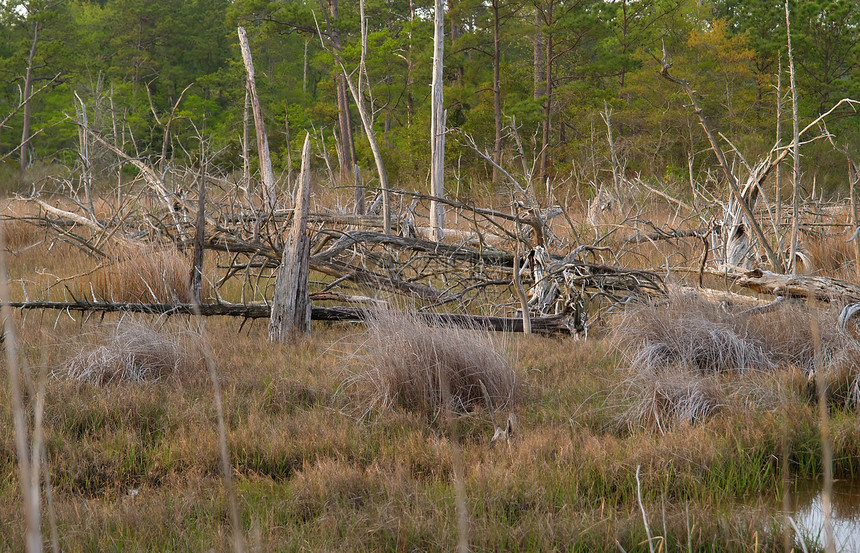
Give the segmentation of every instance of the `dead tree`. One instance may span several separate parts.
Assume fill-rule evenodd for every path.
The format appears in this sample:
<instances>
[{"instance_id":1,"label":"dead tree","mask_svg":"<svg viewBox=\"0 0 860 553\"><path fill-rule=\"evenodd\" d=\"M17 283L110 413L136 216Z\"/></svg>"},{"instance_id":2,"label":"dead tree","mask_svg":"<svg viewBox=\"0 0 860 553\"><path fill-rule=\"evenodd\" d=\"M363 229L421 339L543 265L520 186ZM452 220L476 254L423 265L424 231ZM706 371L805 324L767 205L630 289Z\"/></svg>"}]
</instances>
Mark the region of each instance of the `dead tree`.
<instances>
[{"instance_id":1,"label":"dead tree","mask_svg":"<svg viewBox=\"0 0 860 553\"><path fill-rule=\"evenodd\" d=\"M358 110L364 131L369 143L375 162L380 183L383 207L384 231L387 235L391 233L391 214L388 179L376 137L373 128L372 115L364 104L361 90L357 89L339 53L338 49L327 46L324 36L321 32L317 22L317 32L320 38L322 47L332 55L339 66ZM361 11L363 18L363 0L362 0ZM364 40L362 44L366 47ZM364 28L364 22L361 27Z\"/></svg>"},{"instance_id":2,"label":"dead tree","mask_svg":"<svg viewBox=\"0 0 860 553\"><path fill-rule=\"evenodd\" d=\"M22 129L22 136L20 146L20 171L22 175L28 167L28 144L31 138L30 131L30 126L31 120L30 111L31 102L28 100L31 94L33 79L33 64L39 38L39 21L33 22L33 37L28 59L26 73L24 79L24 88L22 96L26 99L23 104L24 110L24 117Z\"/></svg>"},{"instance_id":3,"label":"dead tree","mask_svg":"<svg viewBox=\"0 0 860 553\"><path fill-rule=\"evenodd\" d=\"M303 150L299 186L293 216L293 221L288 241L283 253L281 266L278 272L272 303L272 310L269 325L269 341L282 342L310 331L311 307L308 290L310 244L311 240L307 233L307 220L310 197L310 135L306 134Z\"/></svg>"},{"instance_id":4,"label":"dead tree","mask_svg":"<svg viewBox=\"0 0 860 553\"><path fill-rule=\"evenodd\" d=\"M255 122L258 146L258 152L260 159L260 168L263 182L267 195L269 210L274 209L276 201L275 181L272 167L264 121L258 95L256 89L253 61L245 29L241 26L237 28L244 64L247 72L248 86Z\"/></svg>"},{"instance_id":5,"label":"dead tree","mask_svg":"<svg viewBox=\"0 0 860 553\"><path fill-rule=\"evenodd\" d=\"M443 106L443 66L444 44L444 0L435 0L435 18L431 116L430 142L431 146L431 194L436 197L445 198L444 175L445 133L446 113ZM439 242L444 241L444 205L432 200L430 210L430 223L434 240Z\"/></svg>"}]
</instances>

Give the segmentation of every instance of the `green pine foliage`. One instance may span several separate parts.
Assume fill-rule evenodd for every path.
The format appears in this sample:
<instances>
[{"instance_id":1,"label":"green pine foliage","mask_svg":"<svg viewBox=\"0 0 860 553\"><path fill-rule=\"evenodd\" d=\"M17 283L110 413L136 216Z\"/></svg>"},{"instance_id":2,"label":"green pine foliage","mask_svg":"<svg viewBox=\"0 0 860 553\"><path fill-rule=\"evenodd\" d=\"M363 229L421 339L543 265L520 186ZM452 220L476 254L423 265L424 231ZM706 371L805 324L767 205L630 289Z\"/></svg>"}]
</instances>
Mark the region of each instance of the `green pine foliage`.
<instances>
[{"instance_id":1,"label":"green pine foliage","mask_svg":"<svg viewBox=\"0 0 860 553\"><path fill-rule=\"evenodd\" d=\"M722 0L498 0L498 22L491 1L448 0L446 13L445 92L448 128L473 136L477 144L492 152L495 134L493 99L493 26L498 23L502 123L505 127L502 162L513 171L522 170L510 129L514 121L528 159L543 149L543 125L549 120L548 177L581 185L606 178L608 151L601 111L612 108L616 147L627 171L670 184L689 181L689 161L697 178L715 167L706 139L680 90L657 76L664 43L673 63L673 74L688 79L700 96L706 117L750 159L765 154L776 140L776 78L780 61L786 72L784 4L780 1ZM221 170L241 170L245 75L238 48L237 24L247 28L255 60L258 86L276 170L285 170L305 129L324 141L333 164L337 163L334 131L337 127L336 81L341 68L320 42L338 36L343 63L356 79L361 45L358 0L329 0L324 4L303 0L21 0L1 3L0 12L0 116L13 112L21 100L29 53L37 36L32 66L33 90L49 84L31 103L30 162L71 167L77 162L74 93L86 103L89 125L132 155L149 158L161 156L165 120L173 113L167 152L176 165L195 161L185 157L204 122ZM366 1L368 36L364 99L374 115L374 126L390 179L403 189L423 187L427 176L432 50L432 3L425 0ZM860 98L860 5L851 0L814 0L792 4L792 28L803 125L844 97ZM464 190L487 184L492 169L461 143L456 132L449 135L446 155ZM846 188L844 159L827 144L808 146L818 184L835 195ZM839 144L856 149L860 136L860 115L845 110L828 124ZM353 102L350 98L355 153L367 179L372 180L376 169ZM14 114L0 134L0 156L20 147L24 111ZM783 125L783 144L789 140L790 122Z\"/></svg>"}]
</instances>

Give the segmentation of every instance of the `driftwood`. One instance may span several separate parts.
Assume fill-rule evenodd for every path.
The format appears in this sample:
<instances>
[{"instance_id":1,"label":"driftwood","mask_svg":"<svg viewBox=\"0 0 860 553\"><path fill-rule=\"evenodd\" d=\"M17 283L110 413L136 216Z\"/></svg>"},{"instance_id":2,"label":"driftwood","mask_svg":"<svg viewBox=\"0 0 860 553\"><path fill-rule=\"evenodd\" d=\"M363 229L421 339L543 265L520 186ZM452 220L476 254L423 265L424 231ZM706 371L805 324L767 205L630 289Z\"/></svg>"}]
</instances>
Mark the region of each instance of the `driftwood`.
<instances>
[{"instance_id":1,"label":"driftwood","mask_svg":"<svg viewBox=\"0 0 860 553\"><path fill-rule=\"evenodd\" d=\"M89 302L85 301L59 302L35 300L23 302L9 302L10 307L26 310L54 310L87 313L107 313L116 312L158 315L188 315L236 317L246 319L269 318L271 311L270 306L263 304L237 304L219 303L213 304L151 303ZM523 319L517 318L471 315L451 313L419 313L418 315L430 325L518 333L523 332ZM373 311L365 308L342 306L312 306L311 317L313 321L344 322L364 322ZM564 314L530 319L533 332L547 334L570 334L569 317Z\"/></svg>"}]
</instances>

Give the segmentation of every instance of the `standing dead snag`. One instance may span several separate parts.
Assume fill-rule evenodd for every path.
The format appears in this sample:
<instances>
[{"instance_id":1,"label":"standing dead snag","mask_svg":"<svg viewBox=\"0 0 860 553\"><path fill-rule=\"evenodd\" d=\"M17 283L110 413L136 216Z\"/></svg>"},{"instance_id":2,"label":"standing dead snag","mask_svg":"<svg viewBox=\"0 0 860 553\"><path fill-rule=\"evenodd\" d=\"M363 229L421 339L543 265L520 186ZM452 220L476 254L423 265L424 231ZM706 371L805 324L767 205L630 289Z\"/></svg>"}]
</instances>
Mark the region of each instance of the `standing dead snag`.
<instances>
[{"instance_id":1,"label":"standing dead snag","mask_svg":"<svg viewBox=\"0 0 860 553\"><path fill-rule=\"evenodd\" d=\"M434 197L445 198L444 182L444 165L446 112L444 111L443 98L444 6L444 0L435 0L435 7L434 56L433 61L432 94L431 113L431 193ZM434 241L440 242L444 241L444 220L445 208L442 203L432 200L430 210L430 223Z\"/></svg>"},{"instance_id":2,"label":"standing dead snag","mask_svg":"<svg viewBox=\"0 0 860 553\"><path fill-rule=\"evenodd\" d=\"M288 240L283 253L282 262L277 274L269 324L269 341L284 342L299 333L306 333L310 332L311 308L308 290L310 245L311 240L307 233L307 224L310 196L310 136L306 134L302 154L301 172L299 178L299 188L294 209L293 221Z\"/></svg>"},{"instance_id":3,"label":"standing dead snag","mask_svg":"<svg viewBox=\"0 0 860 553\"><path fill-rule=\"evenodd\" d=\"M273 211L275 204L275 184L264 121L256 89L253 62L245 28L239 26L238 33L243 59L247 73L247 84L254 116L258 145L262 178L266 191L269 209Z\"/></svg>"}]
</instances>

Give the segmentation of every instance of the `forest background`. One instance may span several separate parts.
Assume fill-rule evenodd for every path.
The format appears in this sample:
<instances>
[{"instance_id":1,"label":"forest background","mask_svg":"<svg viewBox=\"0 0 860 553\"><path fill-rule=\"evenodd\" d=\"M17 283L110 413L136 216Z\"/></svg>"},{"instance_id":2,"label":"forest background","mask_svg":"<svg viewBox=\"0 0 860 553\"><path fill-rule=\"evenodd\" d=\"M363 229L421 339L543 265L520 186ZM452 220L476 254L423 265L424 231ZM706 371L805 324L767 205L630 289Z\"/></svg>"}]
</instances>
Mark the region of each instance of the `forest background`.
<instances>
[{"instance_id":1,"label":"forest background","mask_svg":"<svg viewBox=\"0 0 860 553\"><path fill-rule=\"evenodd\" d=\"M698 93L707 119L750 159L759 159L776 142L778 113L782 113L782 145L790 142L790 104L777 95L779 73L783 95L788 87L784 5L780 0L449 0L445 17L444 93L448 127L462 132L449 138L446 153L449 190L460 197L487 196L502 188L491 166L457 140L467 134L507 167L520 166L511 129L516 128L539 176L585 189L612 175L602 113L611 109L616 152L626 172L687 194L693 181L719 180L714 156L682 89L658 77L663 44L673 63L673 75L688 79ZM67 167L79 164L75 93L86 107L90 126L134 156L158 158L164 148L176 164L193 163L195 135L202 127L214 145L212 164L226 171L242 171L246 79L236 32L238 24L247 28L257 68L257 82L276 174L297 165L305 129L323 143L339 182L352 182L354 162L372 188L375 173L372 154L332 51L338 52L349 69L358 67L361 49L359 4L356 0L284 1L248 0L35 0L2 2L0 16L0 112L11 113L31 92L48 85L0 131L0 154L12 153L3 168L5 188L22 190L58 163ZM433 40L432 2L424 0L367 0L368 42L365 95L391 184L395 188L427 189ZM809 0L792 4L791 30L802 121L813 118L844 97L860 98L860 3L853 0ZM804 186L834 195L847 190L846 158L823 140L805 147ZM842 145L856 152L860 139L860 116L848 110L829 120L828 127ZM94 151L93 164L111 164L117 159ZM169 141L164 142L164 121L171 118Z\"/></svg>"}]
</instances>

